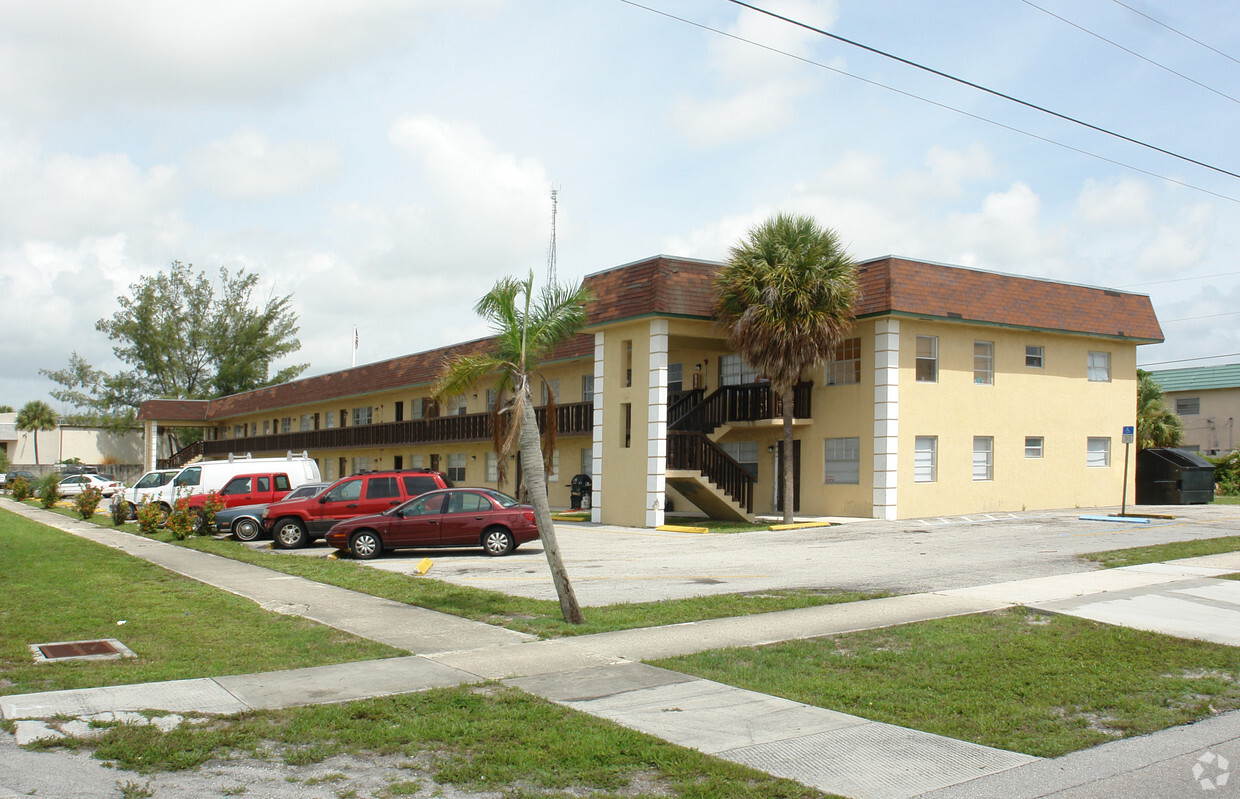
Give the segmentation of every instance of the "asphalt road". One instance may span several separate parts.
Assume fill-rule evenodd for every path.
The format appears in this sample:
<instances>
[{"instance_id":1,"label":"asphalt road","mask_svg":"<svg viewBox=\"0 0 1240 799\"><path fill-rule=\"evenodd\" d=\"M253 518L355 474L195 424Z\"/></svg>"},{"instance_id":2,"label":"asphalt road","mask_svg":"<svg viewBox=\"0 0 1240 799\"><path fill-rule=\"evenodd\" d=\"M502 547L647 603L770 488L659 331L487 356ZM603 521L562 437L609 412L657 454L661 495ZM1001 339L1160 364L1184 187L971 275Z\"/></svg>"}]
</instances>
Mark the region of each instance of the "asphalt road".
<instances>
[{"instance_id":1,"label":"asphalt road","mask_svg":"<svg viewBox=\"0 0 1240 799\"><path fill-rule=\"evenodd\" d=\"M903 593L939 590L1092 570L1095 566L1078 558L1082 553L1240 534L1240 505L1212 505L1138 508L1140 512L1172 515L1176 518L1139 524L1128 521L1085 521L1079 517L1119 512L1117 508L987 514L892 521L852 520L828 527L730 534L700 534L562 523L556 529L574 591L583 606L790 588L880 590ZM389 552L369 563L375 568L411 574L424 558L433 561L429 575L439 580L533 598L556 599L542 547L534 541L507 557L491 558L478 549L462 550L432 549ZM320 542L299 554L327 554L333 551Z\"/></svg>"}]
</instances>

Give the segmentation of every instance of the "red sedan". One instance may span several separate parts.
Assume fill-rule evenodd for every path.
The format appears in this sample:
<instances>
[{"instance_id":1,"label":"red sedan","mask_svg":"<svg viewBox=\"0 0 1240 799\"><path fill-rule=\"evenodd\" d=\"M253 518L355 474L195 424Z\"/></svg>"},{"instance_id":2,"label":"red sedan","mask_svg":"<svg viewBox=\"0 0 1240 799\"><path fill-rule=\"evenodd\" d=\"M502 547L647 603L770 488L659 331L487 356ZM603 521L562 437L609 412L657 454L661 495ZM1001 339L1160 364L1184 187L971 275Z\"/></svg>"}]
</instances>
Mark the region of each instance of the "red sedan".
<instances>
[{"instance_id":1,"label":"red sedan","mask_svg":"<svg viewBox=\"0 0 1240 799\"><path fill-rule=\"evenodd\" d=\"M456 488L431 491L381 513L353 518L337 523L327 532L326 540L329 545L361 559L376 558L386 549L403 548L481 546L488 555L499 556L513 552L519 545L539 538L532 508L500 492L483 488Z\"/></svg>"}]
</instances>

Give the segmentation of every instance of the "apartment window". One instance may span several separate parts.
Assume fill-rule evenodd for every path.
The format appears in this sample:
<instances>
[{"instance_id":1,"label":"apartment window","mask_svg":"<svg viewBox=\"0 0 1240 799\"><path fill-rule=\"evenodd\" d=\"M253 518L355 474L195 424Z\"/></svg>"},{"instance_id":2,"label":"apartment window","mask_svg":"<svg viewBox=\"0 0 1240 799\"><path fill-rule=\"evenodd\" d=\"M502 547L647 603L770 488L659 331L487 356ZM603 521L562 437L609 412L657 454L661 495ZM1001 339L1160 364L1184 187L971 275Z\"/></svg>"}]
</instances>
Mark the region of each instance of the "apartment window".
<instances>
[{"instance_id":1,"label":"apartment window","mask_svg":"<svg viewBox=\"0 0 1240 799\"><path fill-rule=\"evenodd\" d=\"M461 483L465 482L465 473L467 456L463 453L452 453L447 456L447 467L446 472L448 479L456 483Z\"/></svg>"},{"instance_id":2,"label":"apartment window","mask_svg":"<svg viewBox=\"0 0 1240 799\"><path fill-rule=\"evenodd\" d=\"M936 482L937 470L937 437L931 436L919 436L915 438L914 463L914 481L920 483Z\"/></svg>"},{"instance_id":3,"label":"apartment window","mask_svg":"<svg viewBox=\"0 0 1240 799\"><path fill-rule=\"evenodd\" d=\"M923 382L937 382L937 336L916 336L916 381Z\"/></svg>"},{"instance_id":4,"label":"apartment window","mask_svg":"<svg viewBox=\"0 0 1240 799\"><path fill-rule=\"evenodd\" d=\"M263 435L270 435L270 420L263 420Z\"/></svg>"},{"instance_id":5,"label":"apartment window","mask_svg":"<svg viewBox=\"0 0 1240 799\"><path fill-rule=\"evenodd\" d=\"M974 437L973 444L972 479L976 481L993 481L993 437Z\"/></svg>"},{"instance_id":6,"label":"apartment window","mask_svg":"<svg viewBox=\"0 0 1240 799\"><path fill-rule=\"evenodd\" d=\"M291 433L291 417L282 417L280 421L280 433Z\"/></svg>"},{"instance_id":7,"label":"apartment window","mask_svg":"<svg viewBox=\"0 0 1240 799\"><path fill-rule=\"evenodd\" d=\"M719 358L720 384L725 386L730 385L739 385L756 383L758 379L758 374L756 369L745 362L741 356L737 354L724 355Z\"/></svg>"},{"instance_id":8,"label":"apartment window","mask_svg":"<svg viewBox=\"0 0 1240 799\"><path fill-rule=\"evenodd\" d=\"M313 415L309 414L303 414L300 418L300 424L299 431L303 432L312 430L313 424Z\"/></svg>"},{"instance_id":9,"label":"apartment window","mask_svg":"<svg viewBox=\"0 0 1240 799\"><path fill-rule=\"evenodd\" d=\"M1110 363L1110 352L1098 352L1090 351L1088 354L1088 380L1091 382L1109 382L1111 378Z\"/></svg>"},{"instance_id":10,"label":"apartment window","mask_svg":"<svg viewBox=\"0 0 1240 799\"><path fill-rule=\"evenodd\" d=\"M1042 437L1026 437L1024 448L1025 458L1030 459L1039 459L1043 457L1044 441Z\"/></svg>"},{"instance_id":11,"label":"apartment window","mask_svg":"<svg viewBox=\"0 0 1240 799\"><path fill-rule=\"evenodd\" d=\"M756 478L758 471L759 447L756 441L745 441L743 442L722 442L720 446L722 450L736 461L750 474Z\"/></svg>"},{"instance_id":12,"label":"apartment window","mask_svg":"<svg viewBox=\"0 0 1240 799\"><path fill-rule=\"evenodd\" d=\"M683 387L683 363L670 363L668 366L668 389L669 393L674 393L682 391Z\"/></svg>"},{"instance_id":13,"label":"apartment window","mask_svg":"<svg viewBox=\"0 0 1240 799\"><path fill-rule=\"evenodd\" d=\"M353 426L368 425L372 423L372 408L369 406L352 408L352 422Z\"/></svg>"},{"instance_id":14,"label":"apartment window","mask_svg":"<svg viewBox=\"0 0 1240 799\"><path fill-rule=\"evenodd\" d=\"M829 385L848 384L855 384L860 382L861 372L860 354L861 350L861 339L857 337L844 340L836 344L833 348L831 357L827 367L827 381Z\"/></svg>"},{"instance_id":15,"label":"apartment window","mask_svg":"<svg viewBox=\"0 0 1240 799\"><path fill-rule=\"evenodd\" d=\"M992 385L994 381L994 343L987 341L974 341L974 383L982 385Z\"/></svg>"},{"instance_id":16,"label":"apartment window","mask_svg":"<svg viewBox=\"0 0 1240 799\"><path fill-rule=\"evenodd\" d=\"M467 414L467 399L466 395L462 394L447 401L446 415L451 416L458 416Z\"/></svg>"},{"instance_id":17,"label":"apartment window","mask_svg":"<svg viewBox=\"0 0 1240 799\"><path fill-rule=\"evenodd\" d=\"M498 399L498 389L492 388L486 389L486 411L490 412L494 411L496 403Z\"/></svg>"},{"instance_id":18,"label":"apartment window","mask_svg":"<svg viewBox=\"0 0 1240 799\"><path fill-rule=\"evenodd\" d=\"M498 455L493 451L488 451L485 456L485 481L489 483L494 483L498 482Z\"/></svg>"},{"instance_id":19,"label":"apartment window","mask_svg":"<svg viewBox=\"0 0 1240 799\"><path fill-rule=\"evenodd\" d=\"M1043 346L1037 345L1027 345L1025 348L1025 365L1029 368L1043 368L1044 364L1044 350Z\"/></svg>"},{"instance_id":20,"label":"apartment window","mask_svg":"<svg viewBox=\"0 0 1240 799\"><path fill-rule=\"evenodd\" d=\"M1106 467L1110 465L1110 437L1091 437L1087 439L1087 466L1092 468L1095 467Z\"/></svg>"},{"instance_id":21,"label":"apartment window","mask_svg":"<svg viewBox=\"0 0 1240 799\"><path fill-rule=\"evenodd\" d=\"M336 416L333 412L329 412L325 414L326 418L326 425L327 429L332 429L336 427Z\"/></svg>"},{"instance_id":22,"label":"apartment window","mask_svg":"<svg viewBox=\"0 0 1240 799\"><path fill-rule=\"evenodd\" d=\"M410 406L409 408L411 420L418 420L424 418L424 401L420 398L416 398L410 402Z\"/></svg>"},{"instance_id":23,"label":"apartment window","mask_svg":"<svg viewBox=\"0 0 1240 799\"><path fill-rule=\"evenodd\" d=\"M546 406L553 397L558 403L560 395L560 382L557 378L549 381L542 381L541 405Z\"/></svg>"},{"instance_id":24,"label":"apartment window","mask_svg":"<svg viewBox=\"0 0 1240 799\"><path fill-rule=\"evenodd\" d=\"M410 456L410 468L421 469L419 468L424 468L424 456L421 454L414 454Z\"/></svg>"},{"instance_id":25,"label":"apartment window","mask_svg":"<svg viewBox=\"0 0 1240 799\"><path fill-rule=\"evenodd\" d=\"M372 458L367 455L362 457L355 457L351 459L351 474L358 474L370 471L372 466Z\"/></svg>"},{"instance_id":26,"label":"apartment window","mask_svg":"<svg viewBox=\"0 0 1240 799\"><path fill-rule=\"evenodd\" d=\"M582 375L582 401L586 403L592 403L594 395L594 382L595 378L593 374Z\"/></svg>"},{"instance_id":27,"label":"apartment window","mask_svg":"<svg viewBox=\"0 0 1240 799\"><path fill-rule=\"evenodd\" d=\"M824 452L825 461L824 482L828 484L859 484L860 461L859 438L831 438L825 439Z\"/></svg>"},{"instance_id":28,"label":"apartment window","mask_svg":"<svg viewBox=\"0 0 1240 799\"><path fill-rule=\"evenodd\" d=\"M1200 415L1200 397L1184 397L1182 398L1176 398L1175 403L1176 414L1181 416L1190 415Z\"/></svg>"},{"instance_id":29,"label":"apartment window","mask_svg":"<svg viewBox=\"0 0 1240 799\"><path fill-rule=\"evenodd\" d=\"M238 439L243 437L243 431L242 425L238 424L233 426L233 438Z\"/></svg>"}]
</instances>

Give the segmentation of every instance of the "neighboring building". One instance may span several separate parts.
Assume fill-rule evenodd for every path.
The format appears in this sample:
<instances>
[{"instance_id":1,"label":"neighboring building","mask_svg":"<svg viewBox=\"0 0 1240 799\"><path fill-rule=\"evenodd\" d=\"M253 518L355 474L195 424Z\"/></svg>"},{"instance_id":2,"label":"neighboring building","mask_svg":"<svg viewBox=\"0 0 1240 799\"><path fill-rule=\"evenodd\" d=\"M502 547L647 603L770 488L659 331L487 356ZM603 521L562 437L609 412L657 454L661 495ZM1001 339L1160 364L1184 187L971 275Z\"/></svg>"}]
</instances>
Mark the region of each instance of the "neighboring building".
<instances>
[{"instance_id":1,"label":"neighboring building","mask_svg":"<svg viewBox=\"0 0 1240 799\"><path fill-rule=\"evenodd\" d=\"M1162 386L1170 409L1180 416L1184 431L1183 448L1211 455L1217 455L1235 450L1237 445L1234 427L1235 418L1240 415L1240 364L1232 364L1151 371L1153 378Z\"/></svg>"},{"instance_id":2,"label":"neighboring building","mask_svg":"<svg viewBox=\"0 0 1240 799\"><path fill-rule=\"evenodd\" d=\"M856 326L831 361L805 374L795 400L795 511L802 516L836 515L893 518L1011 510L1119 504L1124 484L1121 429L1134 423L1137 345L1163 340L1148 296L889 257L860 263ZM778 403L764 383L729 347L712 314L717 263L661 256L589 275L584 281L596 294L587 331L556 353L542 371L557 399L558 441L549 482L552 505L568 506L570 477L580 472L593 476L592 519L613 524L657 526L669 510L742 518L782 508L776 476L782 448ZM424 467L441 469L457 482L493 486L496 474L488 410L495 399L483 384L466 396L437 405L429 395L445 359L486 347L484 339L209 401L149 401L140 412L149 442L167 425L207 425L207 440L193 454L222 458L230 452L270 453L308 450L328 480L366 469Z\"/></svg>"},{"instance_id":3,"label":"neighboring building","mask_svg":"<svg viewBox=\"0 0 1240 799\"><path fill-rule=\"evenodd\" d=\"M0 413L0 445L4 445L10 462L16 466L48 465L75 459L84 464L100 466L105 465L136 466L144 462L142 432L140 428L118 433L95 427L68 424L59 419L56 429L38 432L38 464L36 464L34 432L30 431L18 431L16 425L17 412Z\"/></svg>"}]
</instances>

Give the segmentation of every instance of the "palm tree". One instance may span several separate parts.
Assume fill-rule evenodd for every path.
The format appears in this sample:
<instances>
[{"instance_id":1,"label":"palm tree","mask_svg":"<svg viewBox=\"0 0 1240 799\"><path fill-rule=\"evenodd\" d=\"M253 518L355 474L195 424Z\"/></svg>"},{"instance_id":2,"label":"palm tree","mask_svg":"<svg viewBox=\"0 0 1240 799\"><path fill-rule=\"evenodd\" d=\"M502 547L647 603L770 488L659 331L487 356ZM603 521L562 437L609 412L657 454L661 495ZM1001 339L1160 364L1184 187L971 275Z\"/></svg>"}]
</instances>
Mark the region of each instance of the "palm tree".
<instances>
[{"instance_id":1,"label":"palm tree","mask_svg":"<svg viewBox=\"0 0 1240 799\"><path fill-rule=\"evenodd\" d=\"M532 270L526 281L504 277L475 305L475 312L489 321L495 335L490 352L461 356L446 365L434 392L437 399L458 396L485 378L494 377L498 396L493 413L493 431L500 469L516 445L521 455L524 479L565 621L580 625L584 620L563 564L551 517L547 492L545 462L540 445L540 435L531 397L531 376L536 375L540 361L552 353L557 346L575 336L587 323L585 307L593 295L585 286L545 285L534 302ZM554 435L554 411L549 402L547 417L549 440Z\"/></svg>"},{"instance_id":2,"label":"palm tree","mask_svg":"<svg viewBox=\"0 0 1240 799\"><path fill-rule=\"evenodd\" d=\"M57 415L48 404L40 400L33 400L28 402L18 411L16 419L16 428L21 431L34 432L35 465L39 463L37 435L39 431L50 431L56 429L58 422Z\"/></svg>"},{"instance_id":3,"label":"palm tree","mask_svg":"<svg viewBox=\"0 0 1240 799\"><path fill-rule=\"evenodd\" d=\"M1180 445L1183 435L1183 426L1181 418L1171 410L1167 403L1163 389L1150 372L1138 368L1137 403L1137 439L1138 449L1153 447L1174 447Z\"/></svg>"},{"instance_id":4,"label":"palm tree","mask_svg":"<svg viewBox=\"0 0 1240 799\"><path fill-rule=\"evenodd\" d=\"M782 402L783 440L783 513L786 524L793 520L793 393L804 369L825 361L853 324L853 304L858 294L855 264L832 229L821 227L811 216L780 214L750 229L745 237L730 249L728 261L716 276L716 316L732 348L769 381Z\"/></svg>"}]
</instances>

